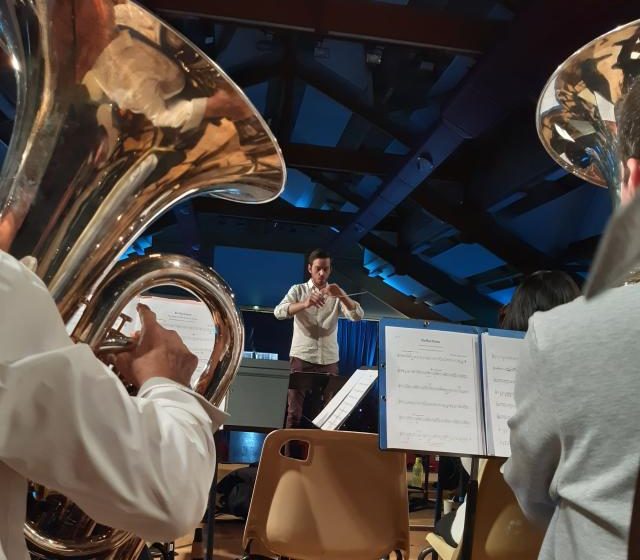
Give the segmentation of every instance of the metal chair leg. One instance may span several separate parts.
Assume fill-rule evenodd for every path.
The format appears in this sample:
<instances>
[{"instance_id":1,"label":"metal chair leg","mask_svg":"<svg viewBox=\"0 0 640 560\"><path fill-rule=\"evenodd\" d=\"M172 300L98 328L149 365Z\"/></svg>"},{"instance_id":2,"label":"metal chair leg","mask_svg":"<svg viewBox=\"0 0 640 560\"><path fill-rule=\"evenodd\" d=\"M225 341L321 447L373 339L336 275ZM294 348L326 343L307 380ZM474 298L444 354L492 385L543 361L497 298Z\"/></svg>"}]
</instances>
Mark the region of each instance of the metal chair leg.
<instances>
[{"instance_id":1,"label":"metal chair leg","mask_svg":"<svg viewBox=\"0 0 640 560\"><path fill-rule=\"evenodd\" d=\"M438 557L437 553L433 547L428 547L424 549L419 553L417 560L425 560L427 556L427 555L431 554L432 556L432 560L436 560L439 558Z\"/></svg>"}]
</instances>

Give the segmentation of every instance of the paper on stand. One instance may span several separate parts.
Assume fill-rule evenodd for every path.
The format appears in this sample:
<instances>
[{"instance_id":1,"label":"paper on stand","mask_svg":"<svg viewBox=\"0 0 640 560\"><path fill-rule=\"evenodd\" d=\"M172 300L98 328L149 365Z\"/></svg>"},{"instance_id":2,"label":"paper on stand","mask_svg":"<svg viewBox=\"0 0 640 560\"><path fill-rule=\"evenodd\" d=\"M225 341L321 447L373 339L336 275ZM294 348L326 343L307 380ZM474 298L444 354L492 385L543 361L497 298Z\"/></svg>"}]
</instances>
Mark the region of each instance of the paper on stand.
<instances>
[{"instance_id":1,"label":"paper on stand","mask_svg":"<svg viewBox=\"0 0 640 560\"><path fill-rule=\"evenodd\" d=\"M339 428L353 411L360 403L378 376L378 371L369 369L357 369L349 378L327 405L313 421L314 425L325 430L335 430Z\"/></svg>"}]
</instances>

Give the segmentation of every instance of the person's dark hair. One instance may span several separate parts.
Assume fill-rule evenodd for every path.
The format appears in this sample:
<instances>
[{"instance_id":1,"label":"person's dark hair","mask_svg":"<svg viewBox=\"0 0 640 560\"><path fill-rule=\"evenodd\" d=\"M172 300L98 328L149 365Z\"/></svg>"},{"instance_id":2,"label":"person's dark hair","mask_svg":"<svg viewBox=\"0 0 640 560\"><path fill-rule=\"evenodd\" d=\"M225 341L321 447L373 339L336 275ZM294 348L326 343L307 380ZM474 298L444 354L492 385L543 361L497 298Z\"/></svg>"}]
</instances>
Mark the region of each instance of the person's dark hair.
<instances>
[{"instance_id":1,"label":"person's dark hair","mask_svg":"<svg viewBox=\"0 0 640 560\"><path fill-rule=\"evenodd\" d=\"M567 273L560 271L539 271L526 277L517 289L511 301L507 306L500 327L507 329L521 331L527 331L529 319L536 311L547 311L557 306L570 302L580 295L580 290L575 282Z\"/></svg>"},{"instance_id":2,"label":"person's dark hair","mask_svg":"<svg viewBox=\"0 0 640 560\"><path fill-rule=\"evenodd\" d=\"M309 265L312 265L313 261L317 259L331 259L331 256L329 252L321 248L317 248L310 253L307 261Z\"/></svg>"},{"instance_id":3,"label":"person's dark hair","mask_svg":"<svg viewBox=\"0 0 640 560\"><path fill-rule=\"evenodd\" d=\"M629 172L626 163L629 158L640 158L640 78L636 78L630 87L627 93L616 109L616 118L618 125L618 157L622 164L624 171L623 181L627 181Z\"/></svg>"}]
</instances>

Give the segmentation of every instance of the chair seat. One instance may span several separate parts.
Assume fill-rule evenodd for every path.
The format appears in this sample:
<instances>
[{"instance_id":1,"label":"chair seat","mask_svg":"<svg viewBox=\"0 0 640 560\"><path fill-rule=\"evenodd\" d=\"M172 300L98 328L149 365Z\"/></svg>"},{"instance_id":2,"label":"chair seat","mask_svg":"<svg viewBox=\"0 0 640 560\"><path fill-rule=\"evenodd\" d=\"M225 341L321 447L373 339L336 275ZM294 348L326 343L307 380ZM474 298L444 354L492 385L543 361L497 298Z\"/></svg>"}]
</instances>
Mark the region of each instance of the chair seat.
<instances>
[{"instance_id":1,"label":"chair seat","mask_svg":"<svg viewBox=\"0 0 640 560\"><path fill-rule=\"evenodd\" d=\"M434 533L429 533L426 538L426 540L429 544L435 550L439 557L443 560L451 560L456 552L457 549L447 544L445 540L436 534Z\"/></svg>"}]
</instances>

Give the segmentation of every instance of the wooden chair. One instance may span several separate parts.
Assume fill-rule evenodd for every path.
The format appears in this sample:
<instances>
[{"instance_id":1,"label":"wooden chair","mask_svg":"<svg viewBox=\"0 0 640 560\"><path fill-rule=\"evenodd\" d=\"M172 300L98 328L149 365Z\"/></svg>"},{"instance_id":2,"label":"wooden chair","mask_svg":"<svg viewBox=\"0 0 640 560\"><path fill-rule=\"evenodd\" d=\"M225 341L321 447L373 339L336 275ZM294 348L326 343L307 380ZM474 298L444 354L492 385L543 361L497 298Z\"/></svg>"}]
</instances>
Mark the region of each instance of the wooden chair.
<instances>
[{"instance_id":1,"label":"wooden chair","mask_svg":"<svg viewBox=\"0 0 640 560\"><path fill-rule=\"evenodd\" d=\"M402 559L400 552L409 553L409 526L405 455L401 453L379 451L377 435L351 432L312 430L280 430L271 433L265 441L242 543L250 559L252 551L302 560L377 560L394 552ZM283 456L284 446L291 441L304 441L308 446L308 454L304 461Z\"/></svg>"},{"instance_id":2,"label":"wooden chair","mask_svg":"<svg viewBox=\"0 0 640 560\"><path fill-rule=\"evenodd\" d=\"M513 493L504 480L500 468L504 460L500 459L488 459L481 470L478 479L478 487L474 527L471 533L471 541L468 540L468 523L465 521L465 533L457 548L450 546L440 537L433 532L426 537L429 547L420 553L419 560L425 559L428 554L436 553L441 560L457 560L462 557L464 547L471 547L470 553L473 560L536 560L541 546L544 533L528 521L524 516Z\"/></svg>"}]
</instances>

